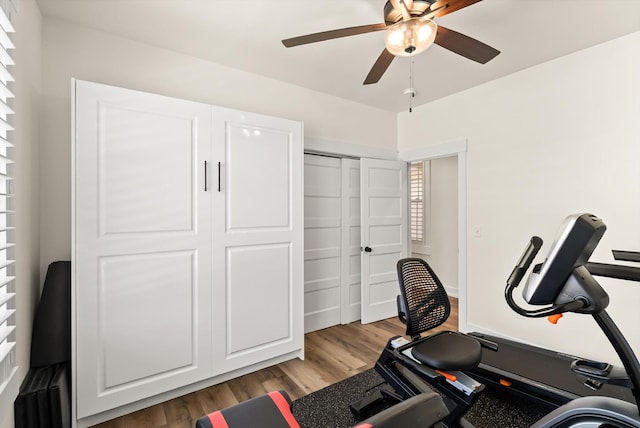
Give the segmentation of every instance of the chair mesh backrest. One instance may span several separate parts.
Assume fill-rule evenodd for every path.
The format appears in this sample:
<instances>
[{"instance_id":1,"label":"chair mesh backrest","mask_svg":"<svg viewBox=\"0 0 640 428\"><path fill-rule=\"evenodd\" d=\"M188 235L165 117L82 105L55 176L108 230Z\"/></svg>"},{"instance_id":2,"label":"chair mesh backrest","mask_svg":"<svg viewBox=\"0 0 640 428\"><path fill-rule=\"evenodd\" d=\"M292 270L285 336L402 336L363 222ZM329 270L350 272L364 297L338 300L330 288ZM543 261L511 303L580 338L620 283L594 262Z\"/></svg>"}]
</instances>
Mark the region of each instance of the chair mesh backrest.
<instances>
[{"instance_id":1,"label":"chair mesh backrest","mask_svg":"<svg viewBox=\"0 0 640 428\"><path fill-rule=\"evenodd\" d=\"M401 259L397 264L397 269L402 298L406 308L407 328L406 335L414 336L438 326L446 321L450 313L450 305L447 293L439 279L425 260L414 258Z\"/></svg>"}]
</instances>

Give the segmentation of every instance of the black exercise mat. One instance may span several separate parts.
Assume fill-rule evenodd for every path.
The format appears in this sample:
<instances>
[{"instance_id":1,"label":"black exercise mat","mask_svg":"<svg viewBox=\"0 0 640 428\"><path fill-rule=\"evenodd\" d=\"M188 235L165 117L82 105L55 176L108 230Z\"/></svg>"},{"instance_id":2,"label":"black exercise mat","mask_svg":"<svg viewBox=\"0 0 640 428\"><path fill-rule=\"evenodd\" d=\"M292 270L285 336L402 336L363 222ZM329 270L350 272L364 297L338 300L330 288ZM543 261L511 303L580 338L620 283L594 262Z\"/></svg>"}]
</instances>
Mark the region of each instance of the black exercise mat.
<instances>
[{"instance_id":1,"label":"black exercise mat","mask_svg":"<svg viewBox=\"0 0 640 428\"><path fill-rule=\"evenodd\" d=\"M506 428L519 428L528 427L548 413L550 409L516 396L507 393L506 391L486 386L474 404L468 411L464 417L477 428L493 428L497 427Z\"/></svg>"},{"instance_id":2,"label":"black exercise mat","mask_svg":"<svg viewBox=\"0 0 640 428\"><path fill-rule=\"evenodd\" d=\"M349 405L374 392L386 385L383 380L373 368L366 371L307 395L296 400L292 403L292 412L302 428L330 428L351 427L357 423L350 410Z\"/></svg>"},{"instance_id":3,"label":"black exercise mat","mask_svg":"<svg viewBox=\"0 0 640 428\"><path fill-rule=\"evenodd\" d=\"M364 372L327 387L296 400L292 404L292 411L302 428L345 428L353 426L357 423L350 410L349 405L354 402L376 391L385 385L383 380L373 368ZM548 410L538 405L526 402L522 399L511 396L502 391L487 387L466 415L467 420L472 423L478 428L518 428L527 427L547 413Z\"/></svg>"}]
</instances>

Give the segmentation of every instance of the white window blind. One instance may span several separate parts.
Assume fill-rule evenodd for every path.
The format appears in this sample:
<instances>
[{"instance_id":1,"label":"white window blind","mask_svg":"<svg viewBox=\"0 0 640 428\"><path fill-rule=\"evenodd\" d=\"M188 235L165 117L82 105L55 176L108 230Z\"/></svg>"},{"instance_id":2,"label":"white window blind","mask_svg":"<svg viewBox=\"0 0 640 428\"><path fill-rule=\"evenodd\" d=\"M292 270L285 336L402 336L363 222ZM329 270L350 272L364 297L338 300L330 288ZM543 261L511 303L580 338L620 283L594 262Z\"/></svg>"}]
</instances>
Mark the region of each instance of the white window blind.
<instances>
[{"instance_id":1,"label":"white window blind","mask_svg":"<svg viewBox=\"0 0 640 428\"><path fill-rule=\"evenodd\" d=\"M410 185L411 213L410 228L411 240L422 243L424 235L424 162L416 162L411 164Z\"/></svg>"},{"instance_id":2,"label":"white window blind","mask_svg":"<svg viewBox=\"0 0 640 428\"><path fill-rule=\"evenodd\" d=\"M410 226L411 248L413 254L427 255L431 255L431 239L430 220L431 206L430 161L411 162L410 173Z\"/></svg>"},{"instance_id":3,"label":"white window blind","mask_svg":"<svg viewBox=\"0 0 640 428\"><path fill-rule=\"evenodd\" d=\"M13 128L11 124L13 112L12 107L13 101L11 68L14 64L10 53L14 46L9 36L14 31L10 19L13 8L12 1L2 0L0 4L0 414L5 414L15 398L17 393L17 370L15 354L15 298L13 248L13 224L14 218L12 208L13 187L12 148Z\"/></svg>"}]
</instances>

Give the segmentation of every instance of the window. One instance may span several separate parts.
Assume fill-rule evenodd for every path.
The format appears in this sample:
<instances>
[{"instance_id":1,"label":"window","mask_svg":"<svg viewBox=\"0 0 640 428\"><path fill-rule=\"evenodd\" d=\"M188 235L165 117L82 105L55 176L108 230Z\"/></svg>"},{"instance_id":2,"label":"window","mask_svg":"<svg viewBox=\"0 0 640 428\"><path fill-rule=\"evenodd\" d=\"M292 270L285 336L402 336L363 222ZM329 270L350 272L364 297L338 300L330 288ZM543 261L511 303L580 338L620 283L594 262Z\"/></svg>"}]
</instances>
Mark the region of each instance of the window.
<instances>
[{"instance_id":1,"label":"window","mask_svg":"<svg viewBox=\"0 0 640 428\"><path fill-rule=\"evenodd\" d=\"M10 21L11 12L13 7L10 1L2 0L0 4L0 414L6 414L6 410L10 407L17 394L17 370L15 354L15 300L13 255L12 176L12 133L11 118L13 111L11 107L13 95L11 88L12 77L10 71L13 61L9 53L14 47L8 34L14 31Z\"/></svg>"},{"instance_id":2,"label":"window","mask_svg":"<svg viewBox=\"0 0 640 428\"><path fill-rule=\"evenodd\" d=\"M417 162L411 164L411 241L423 241L424 210L424 162Z\"/></svg>"},{"instance_id":3,"label":"window","mask_svg":"<svg viewBox=\"0 0 640 428\"><path fill-rule=\"evenodd\" d=\"M430 254L429 212L430 208L430 203L429 178L430 174L429 161L411 162L410 175L410 233L412 244L412 252L425 255Z\"/></svg>"}]
</instances>

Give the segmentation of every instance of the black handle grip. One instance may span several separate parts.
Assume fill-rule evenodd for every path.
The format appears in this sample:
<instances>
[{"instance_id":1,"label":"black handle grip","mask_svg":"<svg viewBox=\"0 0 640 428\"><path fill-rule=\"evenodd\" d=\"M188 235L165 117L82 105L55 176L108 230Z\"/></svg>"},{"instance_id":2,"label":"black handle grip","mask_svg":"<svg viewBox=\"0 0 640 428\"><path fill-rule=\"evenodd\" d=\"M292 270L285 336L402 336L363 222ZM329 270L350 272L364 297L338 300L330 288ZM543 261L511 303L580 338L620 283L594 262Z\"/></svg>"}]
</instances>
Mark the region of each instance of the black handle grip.
<instances>
[{"instance_id":1,"label":"black handle grip","mask_svg":"<svg viewBox=\"0 0 640 428\"><path fill-rule=\"evenodd\" d=\"M205 159L204 164L204 190L206 193L208 189L207 186L207 162Z\"/></svg>"},{"instance_id":2,"label":"black handle grip","mask_svg":"<svg viewBox=\"0 0 640 428\"><path fill-rule=\"evenodd\" d=\"M518 286L541 247L543 243L542 239L536 236L533 236L521 256L517 264L514 268L507 282L508 287L512 287L514 288Z\"/></svg>"},{"instance_id":3,"label":"black handle grip","mask_svg":"<svg viewBox=\"0 0 640 428\"><path fill-rule=\"evenodd\" d=\"M368 246L364 247L364 252L369 253L373 252L371 251L373 250L369 247Z\"/></svg>"},{"instance_id":4,"label":"black handle grip","mask_svg":"<svg viewBox=\"0 0 640 428\"><path fill-rule=\"evenodd\" d=\"M222 191L221 190L221 162L218 162L218 192Z\"/></svg>"}]
</instances>

